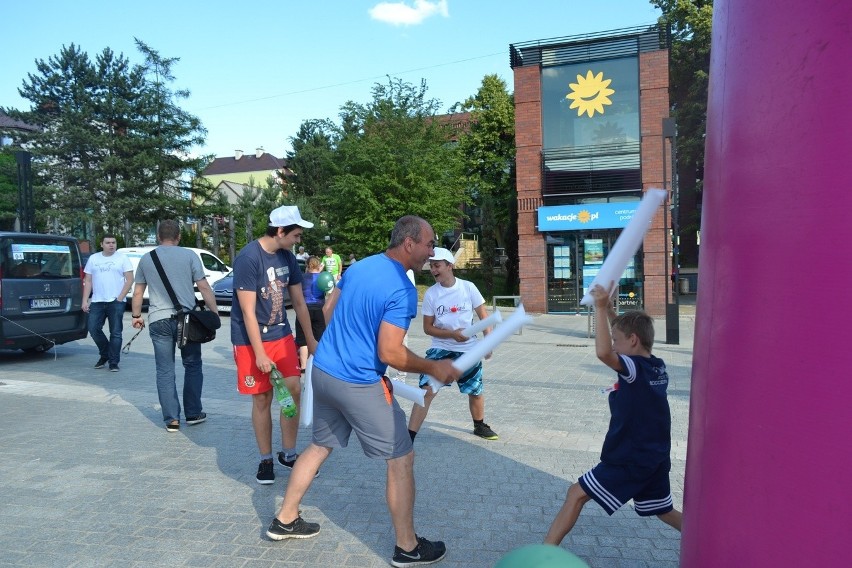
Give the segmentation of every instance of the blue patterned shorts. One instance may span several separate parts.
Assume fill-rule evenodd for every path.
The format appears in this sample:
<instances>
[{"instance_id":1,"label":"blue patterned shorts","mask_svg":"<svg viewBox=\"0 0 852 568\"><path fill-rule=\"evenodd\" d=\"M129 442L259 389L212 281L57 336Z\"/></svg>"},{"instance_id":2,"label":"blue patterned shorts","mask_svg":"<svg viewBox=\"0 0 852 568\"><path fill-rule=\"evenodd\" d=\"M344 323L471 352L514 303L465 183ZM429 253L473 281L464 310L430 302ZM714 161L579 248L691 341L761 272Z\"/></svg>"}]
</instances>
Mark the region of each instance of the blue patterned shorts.
<instances>
[{"instance_id":1,"label":"blue patterned shorts","mask_svg":"<svg viewBox=\"0 0 852 568\"><path fill-rule=\"evenodd\" d=\"M482 382L482 362L480 361L473 367L464 372L457 382L461 393L476 396L480 395L483 387ZM426 353L426 358L432 360L440 360L447 359L456 360L463 354L460 352L455 352L437 348L429 348ZM421 374L419 384L421 388L429 385L425 375Z\"/></svg>"}]
</instances>

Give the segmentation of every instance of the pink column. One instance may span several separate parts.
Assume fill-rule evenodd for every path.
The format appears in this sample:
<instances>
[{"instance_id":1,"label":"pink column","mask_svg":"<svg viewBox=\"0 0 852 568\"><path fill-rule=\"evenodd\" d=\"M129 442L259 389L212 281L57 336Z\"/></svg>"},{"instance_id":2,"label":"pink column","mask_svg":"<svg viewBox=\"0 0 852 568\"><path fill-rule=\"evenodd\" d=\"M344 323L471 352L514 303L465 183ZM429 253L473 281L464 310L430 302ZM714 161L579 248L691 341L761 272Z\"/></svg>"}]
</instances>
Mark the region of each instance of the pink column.
<instances>
[{"instance_id":1,"label":"pink column","mask_svg":"<svg viewBox=\"0 0 852 568\"><path fill-rule=\"evenodd\" d=\"M852 3L848 0L716 0L714 19L699 280L681 561L685 567L852 566L852 235Z\"/></svg>"}]
</instances>

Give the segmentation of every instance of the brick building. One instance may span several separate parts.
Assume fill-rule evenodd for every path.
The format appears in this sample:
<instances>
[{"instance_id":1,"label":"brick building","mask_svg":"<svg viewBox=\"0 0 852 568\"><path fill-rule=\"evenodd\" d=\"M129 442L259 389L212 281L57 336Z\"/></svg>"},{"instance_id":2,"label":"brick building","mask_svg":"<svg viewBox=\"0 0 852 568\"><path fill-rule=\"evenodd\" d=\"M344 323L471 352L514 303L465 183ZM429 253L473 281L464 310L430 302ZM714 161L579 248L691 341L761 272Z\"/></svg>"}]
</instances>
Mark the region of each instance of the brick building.
<instances>
[{"instance_id":1,"label":"brick building","mask_svg":"<svg viewBox=\"0 0 852 568\"><path fill-rule=\"evenodd\" d=\"M509 47L514 80L520 276L520 292L527 309L532 312L575 313L586 310L578 303L647 188L662 187L671 176L669 141L663 135L662 120L669 115L668 84L668 37L655 26L513 44ZM620 280L619 301L622 308L643 308L654 317L665 316L670 279L670 235L667 204L655 217L642 246Z\"/></svg>"}]
</instances>

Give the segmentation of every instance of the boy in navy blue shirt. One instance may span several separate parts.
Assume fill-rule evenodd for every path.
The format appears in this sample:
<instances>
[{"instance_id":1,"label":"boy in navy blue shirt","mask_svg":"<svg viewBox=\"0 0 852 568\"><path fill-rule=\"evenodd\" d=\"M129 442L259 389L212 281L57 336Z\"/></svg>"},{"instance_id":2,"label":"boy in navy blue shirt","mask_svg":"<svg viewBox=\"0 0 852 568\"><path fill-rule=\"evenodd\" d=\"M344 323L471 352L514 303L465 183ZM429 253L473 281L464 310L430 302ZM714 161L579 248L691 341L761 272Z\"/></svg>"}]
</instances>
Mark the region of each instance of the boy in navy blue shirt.
<instances>
[{"instance_id":1,"label":"boy in navy blue shirt","mask_svg":"<svg viewBox=\"0 0 852 568\"><path fill-rule=\"evenodd\" d=\"M642 311L632 311L617 317L612 307L611 295L616 285L611 283L609 291L597 284L591 291L596 307L596 355L603 363L618 373L618 380L609 395L611 418L601 453L601 462L570 486L564 503L553 522L544 540L546 544L558 545L573 527L584 505L593 498L610 516L628 500L633 499L636 512L641 516L655 516L680 532L682 513L674 508L669 483L671 435L671 416L666 394L668 378L664 362L651 354L654 337L653 320Z\"/></svg>"}]
</instances>

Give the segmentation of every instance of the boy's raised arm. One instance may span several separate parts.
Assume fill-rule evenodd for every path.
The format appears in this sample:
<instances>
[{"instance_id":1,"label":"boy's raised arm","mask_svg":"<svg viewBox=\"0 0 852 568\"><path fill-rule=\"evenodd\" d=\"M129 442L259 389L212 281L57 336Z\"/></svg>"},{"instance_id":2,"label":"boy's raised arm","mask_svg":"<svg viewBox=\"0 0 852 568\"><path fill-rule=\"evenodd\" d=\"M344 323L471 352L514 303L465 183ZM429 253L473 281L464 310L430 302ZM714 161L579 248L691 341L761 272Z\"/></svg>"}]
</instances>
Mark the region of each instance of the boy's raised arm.
<instances>
[{"instance_id":1,"label":"boy's raised arm","mask_svg":"<svg viewBox=\"0 0 852 568\"><path fill-rule=\"evenodd\" d=\"M610 328L610 322L616 315L612 305L611 296L615 288L615 283L611 282L609 291L596 284L590 291L595 303L596 330L595 339L596 355L603 363L612 369L618 371L622 371L620 359L613 349Z\"/></svg>"}]
</instances>

